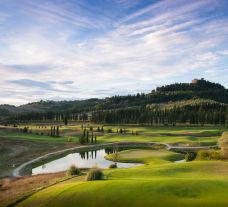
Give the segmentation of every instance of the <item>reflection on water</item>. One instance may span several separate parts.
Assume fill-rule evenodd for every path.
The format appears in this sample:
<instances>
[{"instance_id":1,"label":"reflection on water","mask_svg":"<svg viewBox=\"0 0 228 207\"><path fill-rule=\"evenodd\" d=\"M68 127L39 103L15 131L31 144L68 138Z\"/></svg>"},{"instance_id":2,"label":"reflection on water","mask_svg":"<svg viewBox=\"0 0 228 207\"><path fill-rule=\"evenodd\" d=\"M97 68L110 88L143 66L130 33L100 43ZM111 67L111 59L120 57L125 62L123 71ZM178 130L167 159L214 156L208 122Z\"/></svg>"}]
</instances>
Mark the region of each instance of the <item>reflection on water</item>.
<instances>
[{"instance_id":1,"label":"reflection on water","mask_svg":"<svg viewBox=\"0 0 228 207\"><path fill-rule=\"evenodd\" d=\"M32 174L34 175L38 174L47 173L59 172L67 170L71 165L75 165L80 168L90 168L96 165L101 168L107 168L114 162L104 159L105 155L113 152L113 150L109 149L101 149L103 150L98 150L82 152L68 154L68 155L50 162L36 168L32 169ZM127 168L141 165L142 164L130 163L117 163L118 168Z\"/></svg>"}]
</instances>

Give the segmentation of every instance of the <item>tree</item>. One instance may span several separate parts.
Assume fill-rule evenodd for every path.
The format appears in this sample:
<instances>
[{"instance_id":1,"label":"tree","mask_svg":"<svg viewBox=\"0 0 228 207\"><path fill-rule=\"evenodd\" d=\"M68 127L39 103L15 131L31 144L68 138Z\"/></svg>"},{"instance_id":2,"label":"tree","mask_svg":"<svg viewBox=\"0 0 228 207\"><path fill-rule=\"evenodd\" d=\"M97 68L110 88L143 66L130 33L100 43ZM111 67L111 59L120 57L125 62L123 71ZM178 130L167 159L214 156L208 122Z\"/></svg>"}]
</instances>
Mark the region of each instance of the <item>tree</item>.
<instances>
[{"instance_id":1,"label":"tree","mask_svg":"<svg viewBox=\"0 0 228 207\"><path fill-rule=\"evenodd\" d=\"M101 132L104 132L103 125L101 128Z\"/></svg>"},{"instance_id":2,"label":"tree","mask_svg":"<svg viewBox=\"0 0 228 207\"><path fill-rule=\"evenodd\" d=\"M86 142L89 143L89 131L87 131L86 136Z\"/></svg>"},{"instance_id":3,"label":"tree","mask_svg":"<svg viewBox=\"0 0 228 207\"><path fill-rule=\"evenodd\" d=\"M51 125L51 131L50 135L53 136L53 127Z\"/></svg>"},{"instance_id":4,"label":"tree","mask_svg":"<svg viewBox=\"0 0 228 207\"><path fill-rule=\"evenodd\" d=\"M57 126L56 131L56 136L59 136L59 126Z\"/></svg>"},{"instance_id":5,"label":"tree","mask_svg":"<svg viewBox=\"0 0 228 207\"><path fill-rule=\"evenodd\" d=\"M64 125L68 125L68 119L66 115L65 114L64 121Z\"/></svg>"},{"instance_id":6,"label":"tree","mask_svg":"<svg viewBox=\"0 0 228 207\"><path fill-rule=\"evenodd\" d=\"M94 139L93 141L94 135L92 131L91 140L92 145L94 141Z\"/></svg>"},{"instance_id":7,"label":"tree","mask_svg":"<svg viewBox=\"0 0 228 207\"><path fill-rule=\"evenodd\" d=\"M84 144L86 142L85 137L86 139L86 129L84 129L82 134L79 140L80 144Z\"/></svg>"},{"instance_id":8,"label":"tree","mask_svg":"<svg viewBox=\"0 0 228 207\"><path fill-rule=\"evenodd\" d=\"M113 154L112 158L113 156L113 161L116 162L118 161L118 156L119 150L118 145L113 145Z\"/></svg>"},{"instance_id":9,"label":"tree","mask_svg":"<svg viewBox=\"0 0 228 207\"><path fill-rule=\"evenodd\" d=\"M96 145L97 141L97 138L96 133L94 138L95 140L94 139Z\"/></svg>"},{"instance_id":10,"label":"tree","mask_svg":"<svg viewBox=\"0 0 228 207\"><path fill-rule=\"evenodd\" d=\"M56 129L54 125L53 130L53 136L57 135L56 134Z\"/></svg>"}]
</instances>

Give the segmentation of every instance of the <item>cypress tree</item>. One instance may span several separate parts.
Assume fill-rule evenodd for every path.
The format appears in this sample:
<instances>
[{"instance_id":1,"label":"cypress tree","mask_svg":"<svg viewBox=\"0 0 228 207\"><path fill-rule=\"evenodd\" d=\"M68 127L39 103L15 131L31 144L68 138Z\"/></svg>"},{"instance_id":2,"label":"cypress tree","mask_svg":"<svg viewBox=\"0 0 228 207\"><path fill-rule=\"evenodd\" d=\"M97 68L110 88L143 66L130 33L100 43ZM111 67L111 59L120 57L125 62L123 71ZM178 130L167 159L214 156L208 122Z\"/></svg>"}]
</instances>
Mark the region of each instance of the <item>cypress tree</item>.
<instances>
[{"instance_id":1,"label":"cypress tree","mask_svg":"<svg viewBox=\"0 0 228 207\"><path fill-rule=\"evenodd\" d=\"M56 136L59 136L59 126L57 126L56 132Z\"/></svg>"},{"instance_id":2,"label":"cypress tree","mask_svg":"<svg viewBox=\"0 0 228 207\"><path fill-rule=\"evenodd\" d=\"M53 136L57 135L56 134L56 129L54 125L53 132Z\"/></svg>"},{"instance_id":3,"label":"cypress tree","mask_svg":"<svg viewBox=\"0 0 228 207\"><path fill-rule=\"evenodd\" d=\"M49 135L53 136L53 127L51 125L51 134Z\"/></svg>"},{"instance_id":4,"label":"cypress tree","mask_svg":"<svg viewBox=\"0 0 228 207\"><path fill-rule=\"evenodd\" d=\"M94 140L93 139L94 135L93 137L93 131L92 133L91 137L91 141L92 145Z\"/></svg>"},{"instance_id":5,"label":"cypress tree","mask_svg":"<svg viewBox=\"0 0 228 207\"><path fill-rule=\"evenodd\" d=\"M64 125L68 125L68 120L66 115L65 114L64 121Z\"/></svg>"},{"instance_id":6,"label":"cypress tree","mask_svg":"<svg viewBox=\"0 0 228 207\"><path fill-rule=\"evenodd\" d=\"M89 131L87 131L86 136L86 142L89 143Z\"/></svg>"}]
</instances>

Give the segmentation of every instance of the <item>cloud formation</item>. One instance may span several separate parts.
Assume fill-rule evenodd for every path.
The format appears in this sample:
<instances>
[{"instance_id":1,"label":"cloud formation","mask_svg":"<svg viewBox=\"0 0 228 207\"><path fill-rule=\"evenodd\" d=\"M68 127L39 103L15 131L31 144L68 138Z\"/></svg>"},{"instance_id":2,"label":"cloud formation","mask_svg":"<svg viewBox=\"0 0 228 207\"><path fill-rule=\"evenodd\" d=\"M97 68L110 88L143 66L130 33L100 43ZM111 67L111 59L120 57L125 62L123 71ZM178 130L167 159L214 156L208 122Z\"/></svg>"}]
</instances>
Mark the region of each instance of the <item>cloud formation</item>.
<instances>
[{"instance_id":1,"label":"cloud formation","mask_svg":"<svg viewBox=\"0 0 228 207\"><path fill-rule=\"evenodd\" d=\"M140 92L148 92L158 85L168 84L172 82L188 81L196 77L203 77L212 81L220 82L227 87L228 69L227 53L228 47L227 37L228 33L228 17L227 13L228 5L226 0L183 1L179 0L171 1L166 0L153 2L133 0L106 0L95 2L87 0L83 1L63 0L56 1L50 0L30 1L26 0L18 1L9 0L1 2L0 17L0 81L2 88L0 95L0 103L20 104L41 99L79 99L93 97L104 97L116 94L124 94Z\"/></svg>"}]
</instances>

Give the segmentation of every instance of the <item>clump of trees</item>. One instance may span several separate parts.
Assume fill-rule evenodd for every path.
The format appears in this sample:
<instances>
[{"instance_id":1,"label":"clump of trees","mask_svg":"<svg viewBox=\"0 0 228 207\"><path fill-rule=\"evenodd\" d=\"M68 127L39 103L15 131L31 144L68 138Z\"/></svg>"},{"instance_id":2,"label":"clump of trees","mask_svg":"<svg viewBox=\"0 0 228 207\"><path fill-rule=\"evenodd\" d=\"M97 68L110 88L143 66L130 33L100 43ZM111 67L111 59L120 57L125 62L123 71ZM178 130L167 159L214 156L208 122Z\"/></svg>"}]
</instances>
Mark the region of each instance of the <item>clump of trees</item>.
<instances>
[{"instance_id":1,"label":"clump of trees","mask_svg":"<svg viewBox=\"0 0 228 207\"><path fill-rule=\"evenodd\" d=\"M84 129L80 138L79 139L79 143L82 144L90 144L88 143L92 144L96 144L97 142L97 135L93 133L95 132Z\"/></svg>"},{"instance_id":2,"label":"clump of trees","mask_svg":"<svg viewBox=\"0 0 228 207\"><path fill-rule=\"evenodd\" d=\"M96 167L94 167L91 169L90 170L87 174L86 179L86 181L101 180L104 178L104 174L103 174L102 170L95 166Z\"/></svg>"},{"instance_id":3,"label":"clump of trees","mask_svg":"<svg viewBox=\"0 0 228 207\"><path fill-rule=\"evenodd\" d=\"M50 136L54 136L59 137L60 135L59 126L51 126L50 132Z\"/></svg>"}]
</instances>

